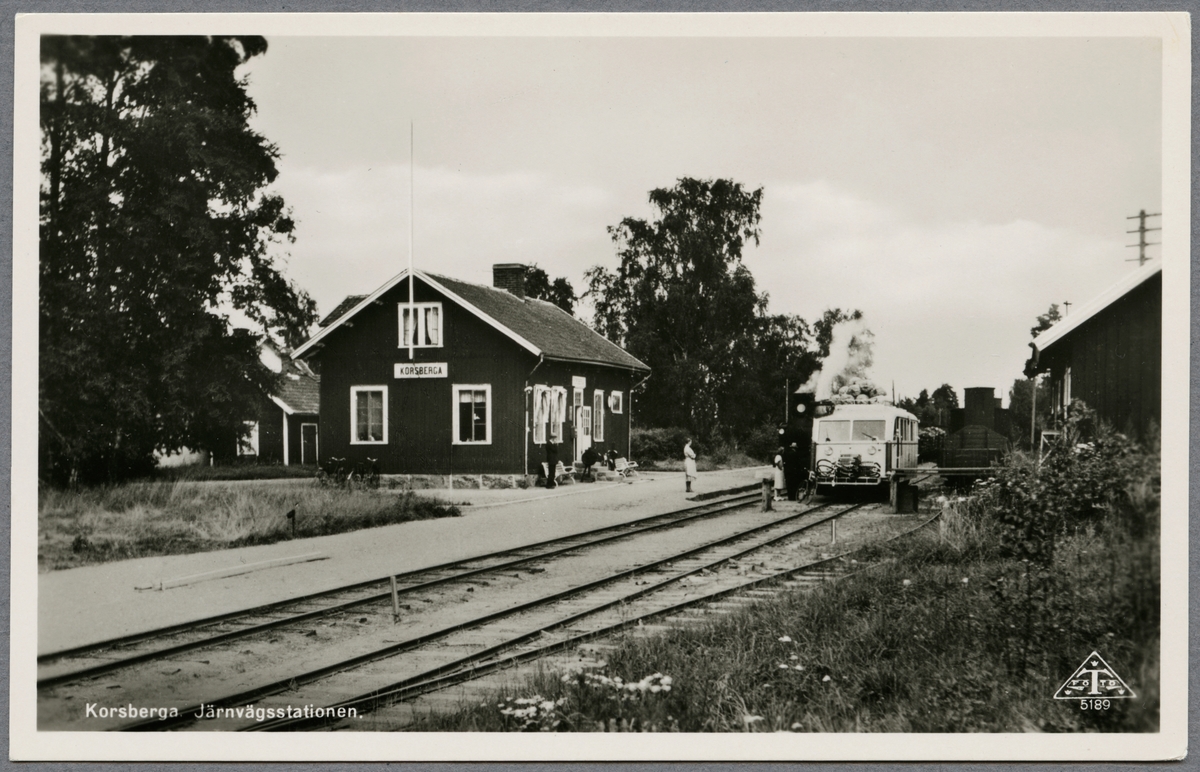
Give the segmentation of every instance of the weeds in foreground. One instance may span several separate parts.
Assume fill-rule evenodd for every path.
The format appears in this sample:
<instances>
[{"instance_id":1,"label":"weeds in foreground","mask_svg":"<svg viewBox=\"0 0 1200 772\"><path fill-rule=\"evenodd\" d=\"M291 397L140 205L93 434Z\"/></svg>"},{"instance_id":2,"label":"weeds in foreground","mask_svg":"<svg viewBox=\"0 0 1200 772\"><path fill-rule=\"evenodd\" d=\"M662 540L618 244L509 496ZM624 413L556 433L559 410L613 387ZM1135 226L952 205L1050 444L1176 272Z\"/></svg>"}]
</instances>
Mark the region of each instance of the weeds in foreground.
<instances>
[{"instance_id":1,"label":"weeds in foreground","mask_svg":"<svg viewBox=\"0 0 1200 772\"><path fill-rule=\"evenodd\" d=\"M39 490L39 566L45 571L154 555L180 554L278 542L288 539L327 535L409 521L459 515L459 509L410 493L399 494L357 490L323 489L307 485L283 486L267 484L224 485L179 482L171 483L138 483L74 490Z\"/></svg>"}]
</instances>

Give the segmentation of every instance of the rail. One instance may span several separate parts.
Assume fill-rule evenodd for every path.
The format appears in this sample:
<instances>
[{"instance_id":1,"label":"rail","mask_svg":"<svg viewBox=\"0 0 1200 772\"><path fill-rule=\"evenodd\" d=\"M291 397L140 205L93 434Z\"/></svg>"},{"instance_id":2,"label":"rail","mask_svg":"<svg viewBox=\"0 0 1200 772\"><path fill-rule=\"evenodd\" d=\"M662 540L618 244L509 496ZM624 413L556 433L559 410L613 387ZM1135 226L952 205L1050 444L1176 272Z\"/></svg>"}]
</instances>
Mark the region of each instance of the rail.
<instances>
[{"instance_id":1,"label":"rail","mask_svg":"<svg viewBox=\"0 0 1200 772\"><path fill-rule=\"evenodd\" d=\"M400 593L407 594L583 549L704 518L712 517L746 505L758 499L756 493L745 493L721 500L710 501L612 526L607 526L553 539L357 583L264 605L46 654L37 658L39 666L159 641L217 625L285 614L282 618L273 618L193 640L144 651L86 667L45 676L38 679L36 687L40 690L112 672L135 665L228 642L285 626L309 621L391 598L390 584L393 577L416 581L401 588ZM293 614L288 610L314 601L330 601L329 606ZM366 591L368 595L338 602L330 600L338 595ZM473 567L469 565L497 559L501 562ZM371 588L389 585L388 591L370 592ZM454 571L450 576L431 576L441 571Z\"/></svg>"}]
</instances>

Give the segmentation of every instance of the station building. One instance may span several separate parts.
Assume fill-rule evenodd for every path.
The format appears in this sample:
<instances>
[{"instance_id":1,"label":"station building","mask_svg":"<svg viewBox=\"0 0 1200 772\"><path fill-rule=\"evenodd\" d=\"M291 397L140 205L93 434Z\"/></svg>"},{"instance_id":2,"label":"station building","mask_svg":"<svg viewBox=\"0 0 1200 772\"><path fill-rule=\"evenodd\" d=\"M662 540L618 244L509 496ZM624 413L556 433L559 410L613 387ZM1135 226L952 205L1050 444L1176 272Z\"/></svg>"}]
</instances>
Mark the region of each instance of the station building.
<instances>
[{"instance_id":1,"label":"station building","mask_svg":"<svg viewBox=\"0 0 1200 772\"><path fill-rule=\"evenodd\" d=\"M1139 439L1147 439L1161 423L1162 351L1162 262L1153 261L1131 272L1107 290L1043 332L1029 344L1034 351L1025 368L1026 378L1042 373L1049 373L1055 417L1060 420L1065 416L1072 398L1081 399L1117 430Z\"/></svg>"},{"instance_id":2,"label":"station building","mask_svg":"<svg viewBox=\"0 0 1200 772\"><path fill-rule=\"evenodd\" d=\"M483 286L424 271L404 271L368 295L350 296L322 321L320 330L292 353L294 358L309 362L320 375L320 437L322 458L343 457L351 463L375 459L382 473L446 475L483 474L536 474L546 458L546 443L556 442L558 459L568 465L590 447L628 457L632 416L632 390L651 373L646 365L553 304L525 296L525 265L493 265L493 287Z\"/></svg>"}]
</instances>

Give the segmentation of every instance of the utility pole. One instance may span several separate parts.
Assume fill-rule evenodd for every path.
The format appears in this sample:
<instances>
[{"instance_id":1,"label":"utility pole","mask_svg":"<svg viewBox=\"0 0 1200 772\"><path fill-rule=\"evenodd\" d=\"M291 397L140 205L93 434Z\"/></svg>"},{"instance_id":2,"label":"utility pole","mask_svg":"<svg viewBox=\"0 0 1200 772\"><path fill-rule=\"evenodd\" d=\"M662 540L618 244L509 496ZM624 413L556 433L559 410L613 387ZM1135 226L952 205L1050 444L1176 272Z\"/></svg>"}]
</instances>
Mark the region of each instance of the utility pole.
<instances>
[{"instance_id":1,"label":"utility pole","mask_svg":"<svg viewBox=\"0 0 1200 772\"><path fill-rule=\"evenodd\" d=\"M1072 305L1070 301L1063 301L1064 309L1064 317L1069 315L1069 310L1071 305Z\"/></svg>"},{"instance_id":2,"label":"utility pole","mask_svg":"<svg viewBox=\"0 0 1200 772\"><path fill-rule=\"evenodd\" d=\"M1146 255L1145 250L1147 246L1157 245L1162 242L1146 242L1146 234L1151 231L1161 231L1161 227L1155 228L1146 228L1146 221L1148 217L1159 217L1162 213L1147 213L1143 208L1138 215L1126 218L1132 220L1136 219L1139 220L1139 227L1135 230L1127 231L1127 233L1135 233L1139 234L1139 243L1127 246L1127 248L1139 247L1139 256L1137 259L1139 266L1143 265L1149 259ZM1132 262L1134 259L1130 259L1126 262Z\"/></svg>"}]
</instances>

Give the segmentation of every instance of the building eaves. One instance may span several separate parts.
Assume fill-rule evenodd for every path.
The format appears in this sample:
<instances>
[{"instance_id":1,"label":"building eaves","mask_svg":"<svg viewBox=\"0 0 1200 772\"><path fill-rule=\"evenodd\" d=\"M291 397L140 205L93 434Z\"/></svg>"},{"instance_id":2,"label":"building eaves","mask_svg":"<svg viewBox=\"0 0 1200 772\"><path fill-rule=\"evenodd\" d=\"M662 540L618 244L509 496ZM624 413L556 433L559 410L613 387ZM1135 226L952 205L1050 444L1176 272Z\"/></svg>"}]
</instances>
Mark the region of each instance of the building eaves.
<instances>
[{"instance_id":1,"label":"building eaves","mask_svg":"<svg viewBox=\"0 0 1200 772\"><path fill-rule=\"evenodd\" d=\"M1044 351L1058 341L1149 279L1160 273L1162 269L1161 262L1153 261L1124 276L1120 280L1035 338L1029 345L1037 351Z\"/></svg>"}]
</instances>

